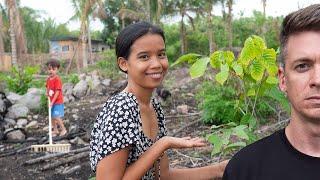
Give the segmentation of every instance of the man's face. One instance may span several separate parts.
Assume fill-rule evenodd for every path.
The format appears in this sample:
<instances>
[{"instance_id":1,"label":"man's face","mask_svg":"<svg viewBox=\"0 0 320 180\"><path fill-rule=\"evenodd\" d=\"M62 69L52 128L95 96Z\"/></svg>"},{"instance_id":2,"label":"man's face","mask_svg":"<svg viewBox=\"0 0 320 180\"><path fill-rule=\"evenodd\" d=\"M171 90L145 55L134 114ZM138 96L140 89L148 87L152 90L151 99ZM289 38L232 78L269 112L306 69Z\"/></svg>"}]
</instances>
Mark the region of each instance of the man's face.
<instances>
[{"instance_id":1,"label":"man's face","mask_svg":"<svg viewBox=\"0 0 320 180\"><path fill-rule=\"evenodd\" d=\"M287 55L285 58L285 68L279 68L279 72L278 76L280 81L279 86L282 91L287 93L287 96L291 104L291 111L292 118L298 118L304 120L320 123L320 31L306 31L290 36L287 43Z\"/></svg>"}]
</instances>

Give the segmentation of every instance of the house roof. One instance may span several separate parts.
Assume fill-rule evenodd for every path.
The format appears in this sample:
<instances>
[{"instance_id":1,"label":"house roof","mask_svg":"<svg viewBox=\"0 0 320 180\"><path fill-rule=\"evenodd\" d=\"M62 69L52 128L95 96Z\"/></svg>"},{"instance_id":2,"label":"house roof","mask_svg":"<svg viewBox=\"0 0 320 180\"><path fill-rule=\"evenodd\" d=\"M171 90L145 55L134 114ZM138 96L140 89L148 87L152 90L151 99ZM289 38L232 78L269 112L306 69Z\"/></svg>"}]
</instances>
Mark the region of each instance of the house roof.
<instances>
[{"instance_id":1,"label":"house roof","mask_svg":"<svg viewBox=\"0 0 320 180\"><path fill-rule=\"evenodd\" d=\"M70 36L57 36L53 37L49 40L52 41L78 41L79 38L78 37ZM91 39L91 42L94 43L105 43L101 40L99 40Z\"/></svg>"}]
</instances>

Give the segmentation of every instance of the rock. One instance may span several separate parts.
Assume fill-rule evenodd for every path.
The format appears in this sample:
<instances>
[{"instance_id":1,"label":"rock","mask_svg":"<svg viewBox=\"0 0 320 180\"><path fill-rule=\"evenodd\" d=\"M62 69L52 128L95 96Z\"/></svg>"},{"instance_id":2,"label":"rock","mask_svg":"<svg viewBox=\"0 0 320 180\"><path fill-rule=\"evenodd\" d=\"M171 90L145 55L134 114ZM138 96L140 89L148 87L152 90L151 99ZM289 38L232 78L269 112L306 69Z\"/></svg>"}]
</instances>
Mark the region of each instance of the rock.
<instances>
[{"instance_id":1,"label":"rock","mask_svg":"<svg viewBox=\"0 0 320 180\"><path fill-rule=\"evenodd\" d=\"M41 130L48 132L49 128L50 127L46 126Z\"/></svg>"},{"instance_id":2,"label":"rock","mask_svg":"<svg viewBox=\"0 0 320 180\"><path fill-rule=\"evenodd\" d=\"M38 128L38 122L36 121L31 121L27 126L26 124L26 128L29 129L34 129Z\"/></svg>"},{"instance_id":3,"label":"rock","mask_svg":"<svg viewBox=\"0 0 320 180\"><path fill-rule=\"evenodd\" d=\"M39 116L37 115L32 116L33 119L37 120Z\"/></svg>"},{"instance_id":4,"label":"rock","mask_svg":"<svg viewBox=\"0 0 320 180\"><path fill-rule=\"evenodd\" d=\"M23 132L20 130L14 130L12 131L7 133L6 135L6 139L9 140L25 140L25 136Z\"/></svg>"},{"instance_id":5,"label":"rock","mask_svg":"<svg viewBox=\"0 0 320 180\"><path fill-rule=\"evenodd\" d=\"M75 113L80 112L78 111L80 110L75 108L71 110L71 113Z\"/></svg>"},{"instance_id":6,"label":"rock","mask_svg":"<svg viewBox=\"0 0 320 180\"><path fill-rule=\"evenodd\" d=\"M178 105L180 106L176 106L178 107L176 108L178 113L183 114L188 114L188 107L189 109L188 105Z\"/></svg>"},{"instance_id":7,"label":"rock","mask_svg":"<svg viewBox=\"0 0 320 180\"><path fill-rule=\"evenodd\" d=\"M111 83L111 79L104 79L101 83L107 87L109 87Z\"/></svg>"},{"instance_id":8,"label":"rock","mask_svg":"<svg viewBox=\"0 0 320 180\"><path fill-rule=\"evenodd\" d=\"M93 90L92 88L92 93L95 94L102 96L106 95L107 91L107 87L106 86L102 84L98 84Z\"/></svg>"},{"instance_id":9,"label":"rock","mask_svg":"<svg viewBox=\"0 0 320 180\"><path fill-rule=\"evenodd\" d=\"M75 114L74 114L71 116L75 119L73 120L79 120L79 116Z\"/></svg>"},{"instance_id":10,"label":"rock","mask_svg":"<svg viewBox=\"0 0 320 180\"><path fill-rule=\"evenodd\" d=\"M22 96L20 100L16 103L21 104L22 104L29 108L31 110L35 110L40 108L41 102L40 104L41 97L44 92L40 89L34 88L30 88L26 94Z\"/></svg>"},{"instance_id":11,"label":"rock","mask_svg":"<svg viewBox=\"0 0 320 180\"><path fill-rule=\"evenodd\" d=\"M27 115L29 112L29 110L25 105L21 104L15 104L8 109L8 113L6 114L6 118L15 119L22 117L27 117Z\"/></svg>"},{"instance_id":12,"label":"rock","mask_svg":"<svg viewBox=\"0 0 320 180\"><path fill-rule=\"evenodd\" d=\"M11 92L10 91L7 95L7 98L12 104L16 104L22 97L21 95Z\"/></svg>"},{"instance_id":13,"label":"rock","mask_svg":"<svg viewBox=\"0 0 320 180\"><path fill-rule=\"evenodd\" d=\"M1 98L0 100L0 114L4 113L7 109L3 100Z\"/></svg>"},{"instance_id":14,"label":"rock","mask_svg":"<svg viewBox=\"0 0 320 180\"><path fill-rule=\"evenodd\" d=\"M71 83L64 83L62 88L64 97L64 102L66 103L75 101L75 97L73 95L73 89L74 85Z\"/></svg>"},{"instance_id":15,"label":"rock","mask_svg":"<svg viewBox=\"0 0 320 180\"><path fill-rule=\"evenodd\" d=\"M89 86L86 80L80 80L74 87L72 91L72 93L75 97L79 98L84 97L87 93L87 89L88 91Z\"/></svg>"},{"instance_id":16,"label":"rock","mask_svg":"<svg viewBox=\"0 0 320 180\"><path fill-rule=\"evenodd\" d=\"M12 126L16 125L16 121L12 119L8 118L4 118L4 121L8 124Z\"/></svg>"},{"instance_id":17,"label":"rock","mask_svg":"<svg viewBox=\"0 0 320 180\"><path fill-rule=\"evenodd\" d=\"M27 119L22 118L17 120L17 124L16 124L18 128L21 128L28 124L28 123Z\"/></svg>"},{"instance_id":18,"label":"rock","mask_svg":"<svg viewBox=\"0 0 320 180\"><path fill-rule=\"evenodd\" d=\"M69 134L76 133L80 130L79 129L78 125L71 125L69 128L69 132L68 130Z\"/></svg>"},{"instance_id":19,"label":"rock","mask_svg":"<svg viewBox=\"0 0 320 180\"><path fill-rule=\"evenodd\" d=\"M89 144L85 142L79 137L75 137L74 139L70 140L70 143L80 145L85 145Z\"/></svg>"}]
</instances>

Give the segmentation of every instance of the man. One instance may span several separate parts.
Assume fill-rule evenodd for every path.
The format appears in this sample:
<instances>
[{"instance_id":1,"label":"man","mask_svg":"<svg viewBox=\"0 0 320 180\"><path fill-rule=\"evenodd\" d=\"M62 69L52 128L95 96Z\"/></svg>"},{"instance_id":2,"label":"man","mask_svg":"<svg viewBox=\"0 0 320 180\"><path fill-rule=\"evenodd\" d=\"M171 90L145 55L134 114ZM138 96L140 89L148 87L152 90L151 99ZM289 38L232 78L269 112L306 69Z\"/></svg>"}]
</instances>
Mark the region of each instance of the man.
<instances>
[{"instance_id":1,"label":"man","mask_svg":"<svg viewBox=\"0 0 320 180\"><path fill-rule=\"evenodd\" d=\"M285 17L283 22L280 36L281 46L281 60L278 75L280 88L287 96L291 104L291 115L289 125L285 128L273 134L246 147L237 153L228 164L224 173L223 180L320 180L320 4L315 4L292 13Z\"/></svg>"}]
</instances>

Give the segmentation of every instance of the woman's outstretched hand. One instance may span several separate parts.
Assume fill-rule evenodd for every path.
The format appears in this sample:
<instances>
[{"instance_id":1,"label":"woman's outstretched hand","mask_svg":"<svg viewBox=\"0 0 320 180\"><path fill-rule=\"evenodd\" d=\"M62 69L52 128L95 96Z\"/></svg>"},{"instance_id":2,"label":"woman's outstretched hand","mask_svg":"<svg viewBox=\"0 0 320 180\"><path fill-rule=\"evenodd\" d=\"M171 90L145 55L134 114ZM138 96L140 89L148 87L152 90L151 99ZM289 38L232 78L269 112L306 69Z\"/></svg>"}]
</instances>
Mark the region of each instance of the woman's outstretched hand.
<instances>
[{"instance_id":1,"label":"woman's outstretched hand","mask_svg":"<svg viewBox=\"0 0 320 180\"><path fill-rule=\"evenodd\" d=\"M203 138L195 137L196 138L186 137L181 138L166 136L161 139L167 144L167 148L169 149L172 148L176 149L187 148L198 147L202 147L207 145L204 139Z\"/></svg>"}]
</instances>

